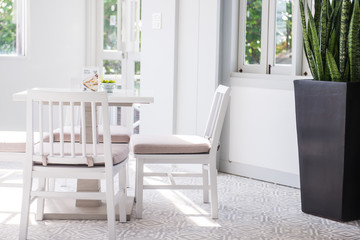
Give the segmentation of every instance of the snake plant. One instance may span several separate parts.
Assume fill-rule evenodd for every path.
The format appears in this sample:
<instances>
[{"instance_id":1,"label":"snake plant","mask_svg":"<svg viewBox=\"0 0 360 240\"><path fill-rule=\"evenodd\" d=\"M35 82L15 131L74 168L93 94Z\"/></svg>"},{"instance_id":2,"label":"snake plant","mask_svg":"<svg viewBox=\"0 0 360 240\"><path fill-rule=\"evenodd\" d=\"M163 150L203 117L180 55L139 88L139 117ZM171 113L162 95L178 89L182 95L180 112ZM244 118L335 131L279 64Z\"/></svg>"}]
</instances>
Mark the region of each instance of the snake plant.
<instances>
[{"instance_id":1,"label":"snake plant","mask_svg":"<svg viewBox=\"0 0 360 240\"><path fill-rule=\"evenodd\" d=\"M360 81L360 0L325 0L315 0L315 9L313 15L308 5L308 0L299 0L303 35L304 50L307 58L310 70L315 80L332 81L353 82Z\"/></svg>"}]
</instances>

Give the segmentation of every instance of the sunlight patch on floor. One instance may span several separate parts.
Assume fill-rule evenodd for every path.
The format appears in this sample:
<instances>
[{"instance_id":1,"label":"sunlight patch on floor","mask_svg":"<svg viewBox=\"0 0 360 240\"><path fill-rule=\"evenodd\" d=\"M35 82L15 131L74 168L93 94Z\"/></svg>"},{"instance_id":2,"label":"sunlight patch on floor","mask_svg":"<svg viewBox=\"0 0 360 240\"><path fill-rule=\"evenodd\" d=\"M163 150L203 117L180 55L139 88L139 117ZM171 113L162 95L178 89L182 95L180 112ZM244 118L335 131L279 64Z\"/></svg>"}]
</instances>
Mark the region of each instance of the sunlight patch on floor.
<instances>
[{"instance_id":1,"label":"sunlight patch on floor","mask_svg":"<svg viewBox=\"0 0 360 240\"><path fill-rule=\"evenodd\" d=\"M217 222L210 218L210 214L195 203L181 192L176 190L166 190L162 189L160 190L156 190L160 193L174 205L178 209L184 214L186 215L189 220L198 226L205 227L221 227ZM164 182L162 177L145 177L144 183L152 185L165 185L166 183ZM151 172L151 170L145 166L144 167L145 172ZM197 191L202 191L201 189Z\"/></svg>"},{"instance_id":2,"label":"sunlight patch on floor","mask_svg":"<svg viewBox=\"0 0 360 240\"><path fill-rule=\"evenodd\" d=\"M0 179L2 176L2 180L0 183L0 196L2 196L0 199L0 224L17 225L20 223L22 198L22 177L21 175L22 171L17 170L15 171L10 171L6 172L1 170ZM32 204L30 211L30 224L36 224L34 215L36 204ZM7 173L15 173L11 175L7 174Z\"/></svg>"},{"instance_id":3,"label":"sunlight patch on floor","mask_svg":"<svg viewBox=\"0 0 360 240\"><path fill-rule=\"evenodd\" d=\"M5 197L1 197L0 200L0 223L5 224L19 224L22 196L22 188L14 187L15 188L9 187L0 187L0 195L3 196L7 196Z\"/></svg>"}]
</instances>

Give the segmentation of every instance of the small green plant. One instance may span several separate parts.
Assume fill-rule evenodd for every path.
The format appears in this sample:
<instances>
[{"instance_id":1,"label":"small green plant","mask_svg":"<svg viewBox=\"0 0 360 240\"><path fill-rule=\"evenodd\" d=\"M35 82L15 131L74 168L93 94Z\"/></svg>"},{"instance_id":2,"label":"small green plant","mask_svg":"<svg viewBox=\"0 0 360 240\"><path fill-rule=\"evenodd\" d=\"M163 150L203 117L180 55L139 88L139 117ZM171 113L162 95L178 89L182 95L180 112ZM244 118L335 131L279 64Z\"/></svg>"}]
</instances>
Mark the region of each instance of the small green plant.
<instances>
[{"instance_id":1,"label":"small green plant","mask_svg":"<svg viewBox=\"0 0 360 240\"><path fill-rule=\"evenodd\" d=\"M101 80L101 83L115 83L115 80Z\"/></svg>"},{"instance_id":2,"label":"small green plant","mask_svg":"<svg viewBox=\"0 0 360 240\"><path fill-rule=\"evenodd\" d=\"M308 63L312 74L315 80L335 81L348 82L348 81L355 82L360 81L360 11L359 0L332 0L332 4L329 0L315 0L315 11L313 16L306 0L307 14L305 13L304 0L299 0L303 32L304 48ZM307 23L306 16L308 17Z\"/></svg>"}]
</instances>

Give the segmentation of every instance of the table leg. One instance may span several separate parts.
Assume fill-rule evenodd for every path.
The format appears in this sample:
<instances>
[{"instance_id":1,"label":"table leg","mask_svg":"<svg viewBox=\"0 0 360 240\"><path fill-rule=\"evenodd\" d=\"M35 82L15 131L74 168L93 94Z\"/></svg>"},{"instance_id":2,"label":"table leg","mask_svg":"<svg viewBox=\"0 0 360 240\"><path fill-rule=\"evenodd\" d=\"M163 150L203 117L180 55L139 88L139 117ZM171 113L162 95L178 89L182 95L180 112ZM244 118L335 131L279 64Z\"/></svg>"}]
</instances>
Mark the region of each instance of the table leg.
<instances>
[{"instance_id":1,"label":"table leg","mask_svg":"<svg viewBox=\"0 0 360 240\"><path fill-rule=\"evenodd\" d=\"M77 182L77 192L100 192L101 188L100 183L100 181L96 179L78 179ZM101 200L83 200L77 199L76 202L76 207L99 207L101 204Z\"/></svg>"}]
</instances>

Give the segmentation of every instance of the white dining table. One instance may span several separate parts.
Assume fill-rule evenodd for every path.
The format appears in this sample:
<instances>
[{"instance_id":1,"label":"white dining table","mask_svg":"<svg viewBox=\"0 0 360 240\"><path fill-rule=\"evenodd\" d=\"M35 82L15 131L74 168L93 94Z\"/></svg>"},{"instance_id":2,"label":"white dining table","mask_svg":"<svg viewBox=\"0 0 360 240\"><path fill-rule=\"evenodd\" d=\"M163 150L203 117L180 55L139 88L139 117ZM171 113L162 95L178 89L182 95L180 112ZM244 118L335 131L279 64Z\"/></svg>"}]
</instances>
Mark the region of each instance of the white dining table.
<instances>
[{"instance_id":1,"label":"white dining table","mask_svg":"<svg viewBox=\"0 0 360 240\"><path fill-rule=\"evenodd\" d=\"M44 219L106 219L106 207L97 200L77 200L76 204L72 201L58 201L55 199L49 199L47 202L47 206L44 213ZM108 93L108 98L109 106L131 107L135 104L149 104L154 102L154 98L151 90L143 90L139 91L131 90L122 90L114 89L113 93ZM78 180L78 185L84 186L87 189L92 186L94 191L98 191L100 184L97 180L84 180ZM27 102L27 90L24 91L17 92L12 95L13 101ZM82 92L82 89L70 88L34 88L32 89L64 91L64 95L69 92ZM128 218L130 217L131 209L134 198L130 196L128 199L128 205L127 212Z\"/></svg>"},{"instance_id":2,"label":"white dining table","mask_svg":"<svg viewBox=\"0 0 360 240\"><path fill-rule=\"evenodd\" d=\"M114 89L113 93L108 93L108 99L109 105L114 106L131 106L135 104L145 104L154 103L154 98L151 90L143 90L139 91L133 90L122 90ZM83 92L83 89L69 88L34 88L32 89L46 90L50 90L63 91L64 93L69 92ZM12 95L14 101L26 101L27 95L27 90L23 91L17 92Z\"/></svg>"}]
</instances>

